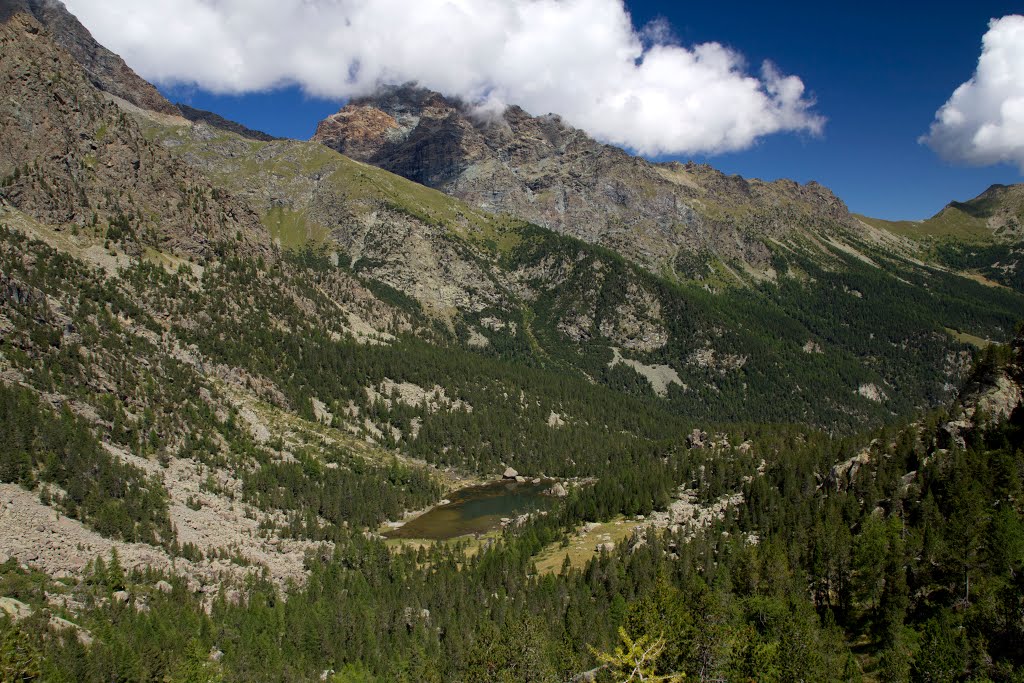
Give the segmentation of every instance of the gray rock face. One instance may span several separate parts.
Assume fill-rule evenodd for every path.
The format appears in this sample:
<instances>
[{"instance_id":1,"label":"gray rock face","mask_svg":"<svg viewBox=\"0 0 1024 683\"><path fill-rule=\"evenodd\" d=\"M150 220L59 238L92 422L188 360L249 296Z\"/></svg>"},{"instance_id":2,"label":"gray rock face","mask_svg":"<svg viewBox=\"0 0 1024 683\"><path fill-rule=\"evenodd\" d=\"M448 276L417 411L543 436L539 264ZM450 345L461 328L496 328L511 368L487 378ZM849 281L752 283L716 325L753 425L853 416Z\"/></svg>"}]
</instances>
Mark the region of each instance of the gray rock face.
<instances>
[{"instance_id":1,"label":"gray rock face","mask_svg":"<svg viewBox=\"0 0 1024 683\"><path fill-rule=\"evenodd\" d=\"M483 117L466 104L414 86L388 87L372 97L354 101L320 124L314 139L347 155L383 168L493 212L507 212L542 226L617 250L653 271L675 266L678 254L695 255L710 253L725 259L738 258L763 267L771 256L765 241L804 227L851 228L854 222L843 203L821 185L779 181L770 183L727 176L705 165L655 164L608 145L601 144L552 115L534 117L514 105L497 117Z\"/></svg>"},{"instance_id":2,"label":"gray rock face","mask_svg":"<svg viewBox=\"0 0 1024 683\"><path fill-rule=\"evenodd\" d=\"M697 448L704 448L708 437L707 432L699 429L694 429L686 438L688 447L692 449Z\"/></svg>"}]
</instances>

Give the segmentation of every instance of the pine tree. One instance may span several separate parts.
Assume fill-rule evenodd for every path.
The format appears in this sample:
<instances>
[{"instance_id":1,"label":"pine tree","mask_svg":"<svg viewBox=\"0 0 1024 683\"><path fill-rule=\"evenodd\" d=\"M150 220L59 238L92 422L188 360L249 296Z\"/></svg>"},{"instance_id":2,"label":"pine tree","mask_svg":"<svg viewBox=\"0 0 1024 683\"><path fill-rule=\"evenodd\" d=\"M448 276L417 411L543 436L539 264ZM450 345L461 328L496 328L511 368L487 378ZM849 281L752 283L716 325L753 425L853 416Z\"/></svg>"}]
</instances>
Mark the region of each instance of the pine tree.
<instances>
[{"instance_id":1,"label":"pine tree","mask_svg":"<svg viewBox=\"0 0 1024 683\"><path fill-rule=\"evenodd\" d=\"M27 632L16 623L3 616L0 620L0 681L14 683L30 683L36 681L41 681L41 672L42 654Z\"/></svg>"}]
</instances>

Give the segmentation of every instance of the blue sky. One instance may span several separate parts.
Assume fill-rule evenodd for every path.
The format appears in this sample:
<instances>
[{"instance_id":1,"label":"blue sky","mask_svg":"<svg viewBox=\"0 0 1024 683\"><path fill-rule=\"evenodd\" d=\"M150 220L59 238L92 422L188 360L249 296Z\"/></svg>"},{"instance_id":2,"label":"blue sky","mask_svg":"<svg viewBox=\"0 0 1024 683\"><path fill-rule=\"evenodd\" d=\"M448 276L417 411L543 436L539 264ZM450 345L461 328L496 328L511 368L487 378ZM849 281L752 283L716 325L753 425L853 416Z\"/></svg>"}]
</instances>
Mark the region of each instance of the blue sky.
<instances>
[{"instance_id":1,"label":"blue sky","mask_svg":"<svg viewBox=\"0 0 1024 683\"><path fill-rule=\"evenodd\" d=\"M975 70L989 19L1021 12L1021 5L1008 2L864 2L844 4L813 2L766 3L762 2L698 3L636 1L627 3L637 28L658 17L667 20L676 38L685 46L715 40L743 54L754 73L764 59L773 61L783 73L798 75L816 102L815 111L828 119L821 136L784 132L763 136L748 150L709 155L660 158L704 161L728 173L767 179L791 178L801 182L816 180L833 189L855 212L891 219L916 219L933 215L949 201L969 199L992 184L1022 182L1020 170L1010 163L978 168L948 164L917 139L929 129L936 111ZM309 138L320 119L336 111L344 100L311 98L294 86L256 94L219 96L194 86L162 87L171 99L188 103L276 135Z\"/></svg>"}]
</instances>

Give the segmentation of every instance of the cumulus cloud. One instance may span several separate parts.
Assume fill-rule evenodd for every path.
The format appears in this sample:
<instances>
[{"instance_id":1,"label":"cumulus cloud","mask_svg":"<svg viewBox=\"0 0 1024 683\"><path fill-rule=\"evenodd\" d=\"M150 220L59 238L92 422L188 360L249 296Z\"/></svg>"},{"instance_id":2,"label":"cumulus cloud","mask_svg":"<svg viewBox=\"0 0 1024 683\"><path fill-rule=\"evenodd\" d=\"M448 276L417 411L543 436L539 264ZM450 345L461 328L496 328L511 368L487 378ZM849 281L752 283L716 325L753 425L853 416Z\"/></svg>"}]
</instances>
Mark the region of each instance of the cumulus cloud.
<instances>
[{"instance_id":1,"label":"cumulus cloud","mask_svg":"<svg viewBox=\"0 0 1024 683\"><path fill-rule=\"evenodd\" d=\"M483 112L514 103L535 114L553 112L598 138L647 154L720 152L747 148L762 136L784 131L820 133L824 124L799 77L783 75L768 62L752 74L740 54L717 43L679 46L664 22L636 29L621 0L144 0L64 0L91 32L144 76L159 83L193 85L219 93L241 93L297 84L313 95L344 98L368 94L381 84L413 82L480 105Z\"/></svg>"},{"instance_id":2,"label":"cumulus cloud","mask_svg":"<svg viewBox=\"0 0 1024 683\"><path fill-rule=\"evenodd\" d=\"M1024 16L1010 15L990 22L988 33L984 34L982 52L973 78L958 87L950 98L937 113L929 133L921 139L943 157L954 162L983 165L1007 162L1017 164L1024 173Z\"/></svg>"}]
</instances>

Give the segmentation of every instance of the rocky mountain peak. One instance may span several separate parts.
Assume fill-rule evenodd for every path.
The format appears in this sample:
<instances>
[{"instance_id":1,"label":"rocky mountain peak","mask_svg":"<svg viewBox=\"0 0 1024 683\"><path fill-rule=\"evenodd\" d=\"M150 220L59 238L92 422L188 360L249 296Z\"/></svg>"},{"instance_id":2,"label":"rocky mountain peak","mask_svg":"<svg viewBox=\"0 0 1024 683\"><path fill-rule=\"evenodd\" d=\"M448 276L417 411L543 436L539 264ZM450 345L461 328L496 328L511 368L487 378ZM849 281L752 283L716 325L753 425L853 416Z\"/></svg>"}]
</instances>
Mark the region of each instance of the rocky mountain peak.
<instances>
[{"instance_id":1,"label":"rocky mountain peak","mask_svg":"<svg viewBox=\"0 0 1024 683\"><path fill-rule=\"evenodd\" d=\"M516 215L536 224L617 250L653 271L671 270L680 257L687 261L694 254L764 266L771 256L767 240L783 238L795 230L851 228L854 224L845 205L817 182L800 185L792 181L763 182L725 175L705 165L672 163L657 164L595 140L553 114L534 116L515 105L497 112L412 85L385 87L371 96L357 99L321 123L313 139L360 161L370 163L488 210Z\"/></svg>"},{"instance_id":2,"label":"rocky mountain peak","mask_svg":"<svg viewBox=\"0 0 1024 683\"><path fill-rule=\"evenodd\" d=\"M400 131L400 125L393 116L372 106L350 104L337 113L319 123L314 139L320 141L337 140L336 147L348 156L356 158L367 158L372 156L388 142L388 136Z\"/></svg>"}]
</instances>

